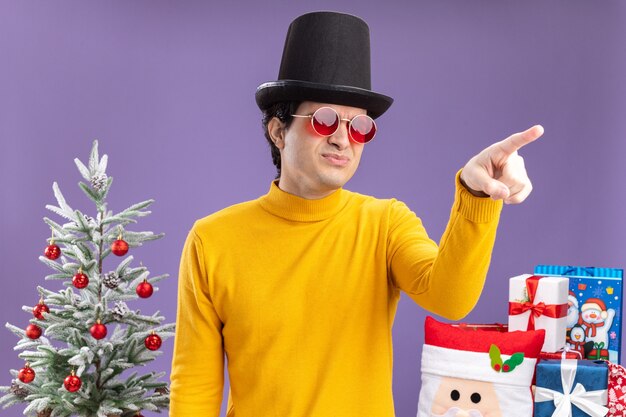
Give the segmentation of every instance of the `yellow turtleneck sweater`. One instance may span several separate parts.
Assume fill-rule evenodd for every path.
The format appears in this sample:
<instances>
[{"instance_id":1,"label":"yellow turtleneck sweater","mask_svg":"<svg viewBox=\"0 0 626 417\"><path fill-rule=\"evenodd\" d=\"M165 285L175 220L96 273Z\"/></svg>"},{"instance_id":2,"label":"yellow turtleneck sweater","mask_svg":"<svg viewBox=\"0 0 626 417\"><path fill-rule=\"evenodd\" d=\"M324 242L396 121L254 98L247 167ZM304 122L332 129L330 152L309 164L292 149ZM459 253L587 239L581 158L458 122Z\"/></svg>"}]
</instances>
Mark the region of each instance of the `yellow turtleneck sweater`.
<instances>
[{"instance_id":1,"label":"yellow turtleneck sweater","mask_svg":"<svg viewBox=\"0 0 626 417\"><path fill-rule=\"evenodd\" d=\"M259 199L234 205L197 221L188 235L181 258L176 335L171 376L171 417L219 417L223 391L225 353L231 387L227 417L394 417L392 392L392 327L401 289L426 310L453 320L467 315L479 298L487 272L502 203L472 196L460 183L457 172L455 198L448 225L439 245L430 240L419 218L400 201L378 199L341 189L320 200L308 200L283 192L272 182L269 193Z\"/></svg>"}]
</instances>

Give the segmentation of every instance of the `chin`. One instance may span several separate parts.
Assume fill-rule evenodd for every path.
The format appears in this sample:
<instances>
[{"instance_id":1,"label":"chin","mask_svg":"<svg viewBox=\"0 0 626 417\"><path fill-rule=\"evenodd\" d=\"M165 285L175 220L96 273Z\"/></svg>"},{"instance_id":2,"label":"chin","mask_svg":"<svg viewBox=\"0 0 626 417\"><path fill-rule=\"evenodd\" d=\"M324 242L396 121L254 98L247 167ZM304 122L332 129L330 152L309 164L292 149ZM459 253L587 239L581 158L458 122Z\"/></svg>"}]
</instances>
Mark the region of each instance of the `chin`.
<instances>
[{"instance_id":1,"label":"chin","mask_svg":"<svg viewBox=\"0 0 626 417\"><path fill-rule=\"evenodd\" d=\"M320 182L328 189L336 189L341 188L349 181L352 176L348 176L350 177L335 175L337 176L325 176L322 178L320 178Z\"/></svg>"},{"instance_id":2,"label":"chin","mask_svg":"<svg viewBox=\"0 0 626 417\"><path fill-rule=\"evenodd\" d=\"M335 188L343 187L353 176L356 170L351 167L338 168L336 167L330 167L330 169L326 169L319 171L319 176L318 176L320 183L331 185Z\"/></svg>"}]
</instances>

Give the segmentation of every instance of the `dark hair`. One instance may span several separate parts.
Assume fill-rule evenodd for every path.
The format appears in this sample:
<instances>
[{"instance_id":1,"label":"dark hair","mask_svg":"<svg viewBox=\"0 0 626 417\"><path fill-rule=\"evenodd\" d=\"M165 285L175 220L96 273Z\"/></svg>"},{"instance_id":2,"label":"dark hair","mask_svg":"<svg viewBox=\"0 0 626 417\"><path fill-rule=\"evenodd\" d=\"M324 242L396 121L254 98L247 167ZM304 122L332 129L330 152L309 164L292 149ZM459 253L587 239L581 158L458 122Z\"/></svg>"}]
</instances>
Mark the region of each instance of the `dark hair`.
<instances>
[{"instance_id":1,"label":"dark hair","mask_svg":"<svg viewBox=\"0 0 626 417\"><path fill-rule=\"evenodd\" d=\"M280 178L281 172L281 162L280 151L272 141L268 131L268 124L270 120L275 117L285 124L286 129L290 126L294 118L292 116L297 110L301 102L299 101L290 101L288 102L281 102L273 104L262 112L262 123L265 137L270 145L272 160L277 169L276 179Z\"/></svg>"}]
</instances>

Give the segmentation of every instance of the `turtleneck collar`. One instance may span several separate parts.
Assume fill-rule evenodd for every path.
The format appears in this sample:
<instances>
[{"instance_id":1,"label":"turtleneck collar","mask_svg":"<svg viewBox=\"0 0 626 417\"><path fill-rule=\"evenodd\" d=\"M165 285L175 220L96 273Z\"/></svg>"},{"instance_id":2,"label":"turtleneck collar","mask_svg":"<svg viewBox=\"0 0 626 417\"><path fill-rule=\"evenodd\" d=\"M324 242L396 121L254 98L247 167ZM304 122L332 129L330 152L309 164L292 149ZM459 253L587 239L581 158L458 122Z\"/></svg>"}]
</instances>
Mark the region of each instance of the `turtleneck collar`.
<instances>
[{"instance_id":1,"label":"turtleneck collar","mask_svg":"<svg viewBox=\"0 0 626 417\"><path fill-rule=\"evenodd\" d=\"M331 217L339 212L346 204L349 197L349 193L341 188L335 191L331 194L321 199L307 199L285 192L278 187L277 181L273 181L267 194L259 198L259 203L265 210L274 215L288 220L302 222L312 222L324 220Z\"/></svg>"}]
</instances>

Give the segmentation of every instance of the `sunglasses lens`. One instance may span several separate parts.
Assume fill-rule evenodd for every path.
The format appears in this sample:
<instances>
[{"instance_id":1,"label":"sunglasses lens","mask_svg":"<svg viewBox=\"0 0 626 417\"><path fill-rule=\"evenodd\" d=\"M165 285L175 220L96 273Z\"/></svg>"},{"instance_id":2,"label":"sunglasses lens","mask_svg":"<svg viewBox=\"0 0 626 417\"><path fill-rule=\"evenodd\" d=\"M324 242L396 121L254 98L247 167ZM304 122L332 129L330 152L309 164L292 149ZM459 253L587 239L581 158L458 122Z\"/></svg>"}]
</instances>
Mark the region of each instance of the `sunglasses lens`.
<instances>
[{"instance_id":1,"label":"sunglasses lens","mask_svg":"<svg viewBox=\"0 0 626 417\"><path fill-rule=\"evenodd\" d=\"M353 140L359 143L366 143L372 140L376 133L376 126L372 118L366 115L357 115L351 122L349 128L349 133Z\"/></svg>"},{"instance_id":2,"label":"sunglasses lens","mask_svg":"<svg viewBox=\"0 0 626 417\"><path fill-rule=\"evenodd\" d=\"M313 115L312 120L313 127L315 131L319 134L323 136L329 136L335 133L339 125L339 118L337 114L333 109L326 107L322 107L316 111Z\"/></svg>"}]
</instances>

